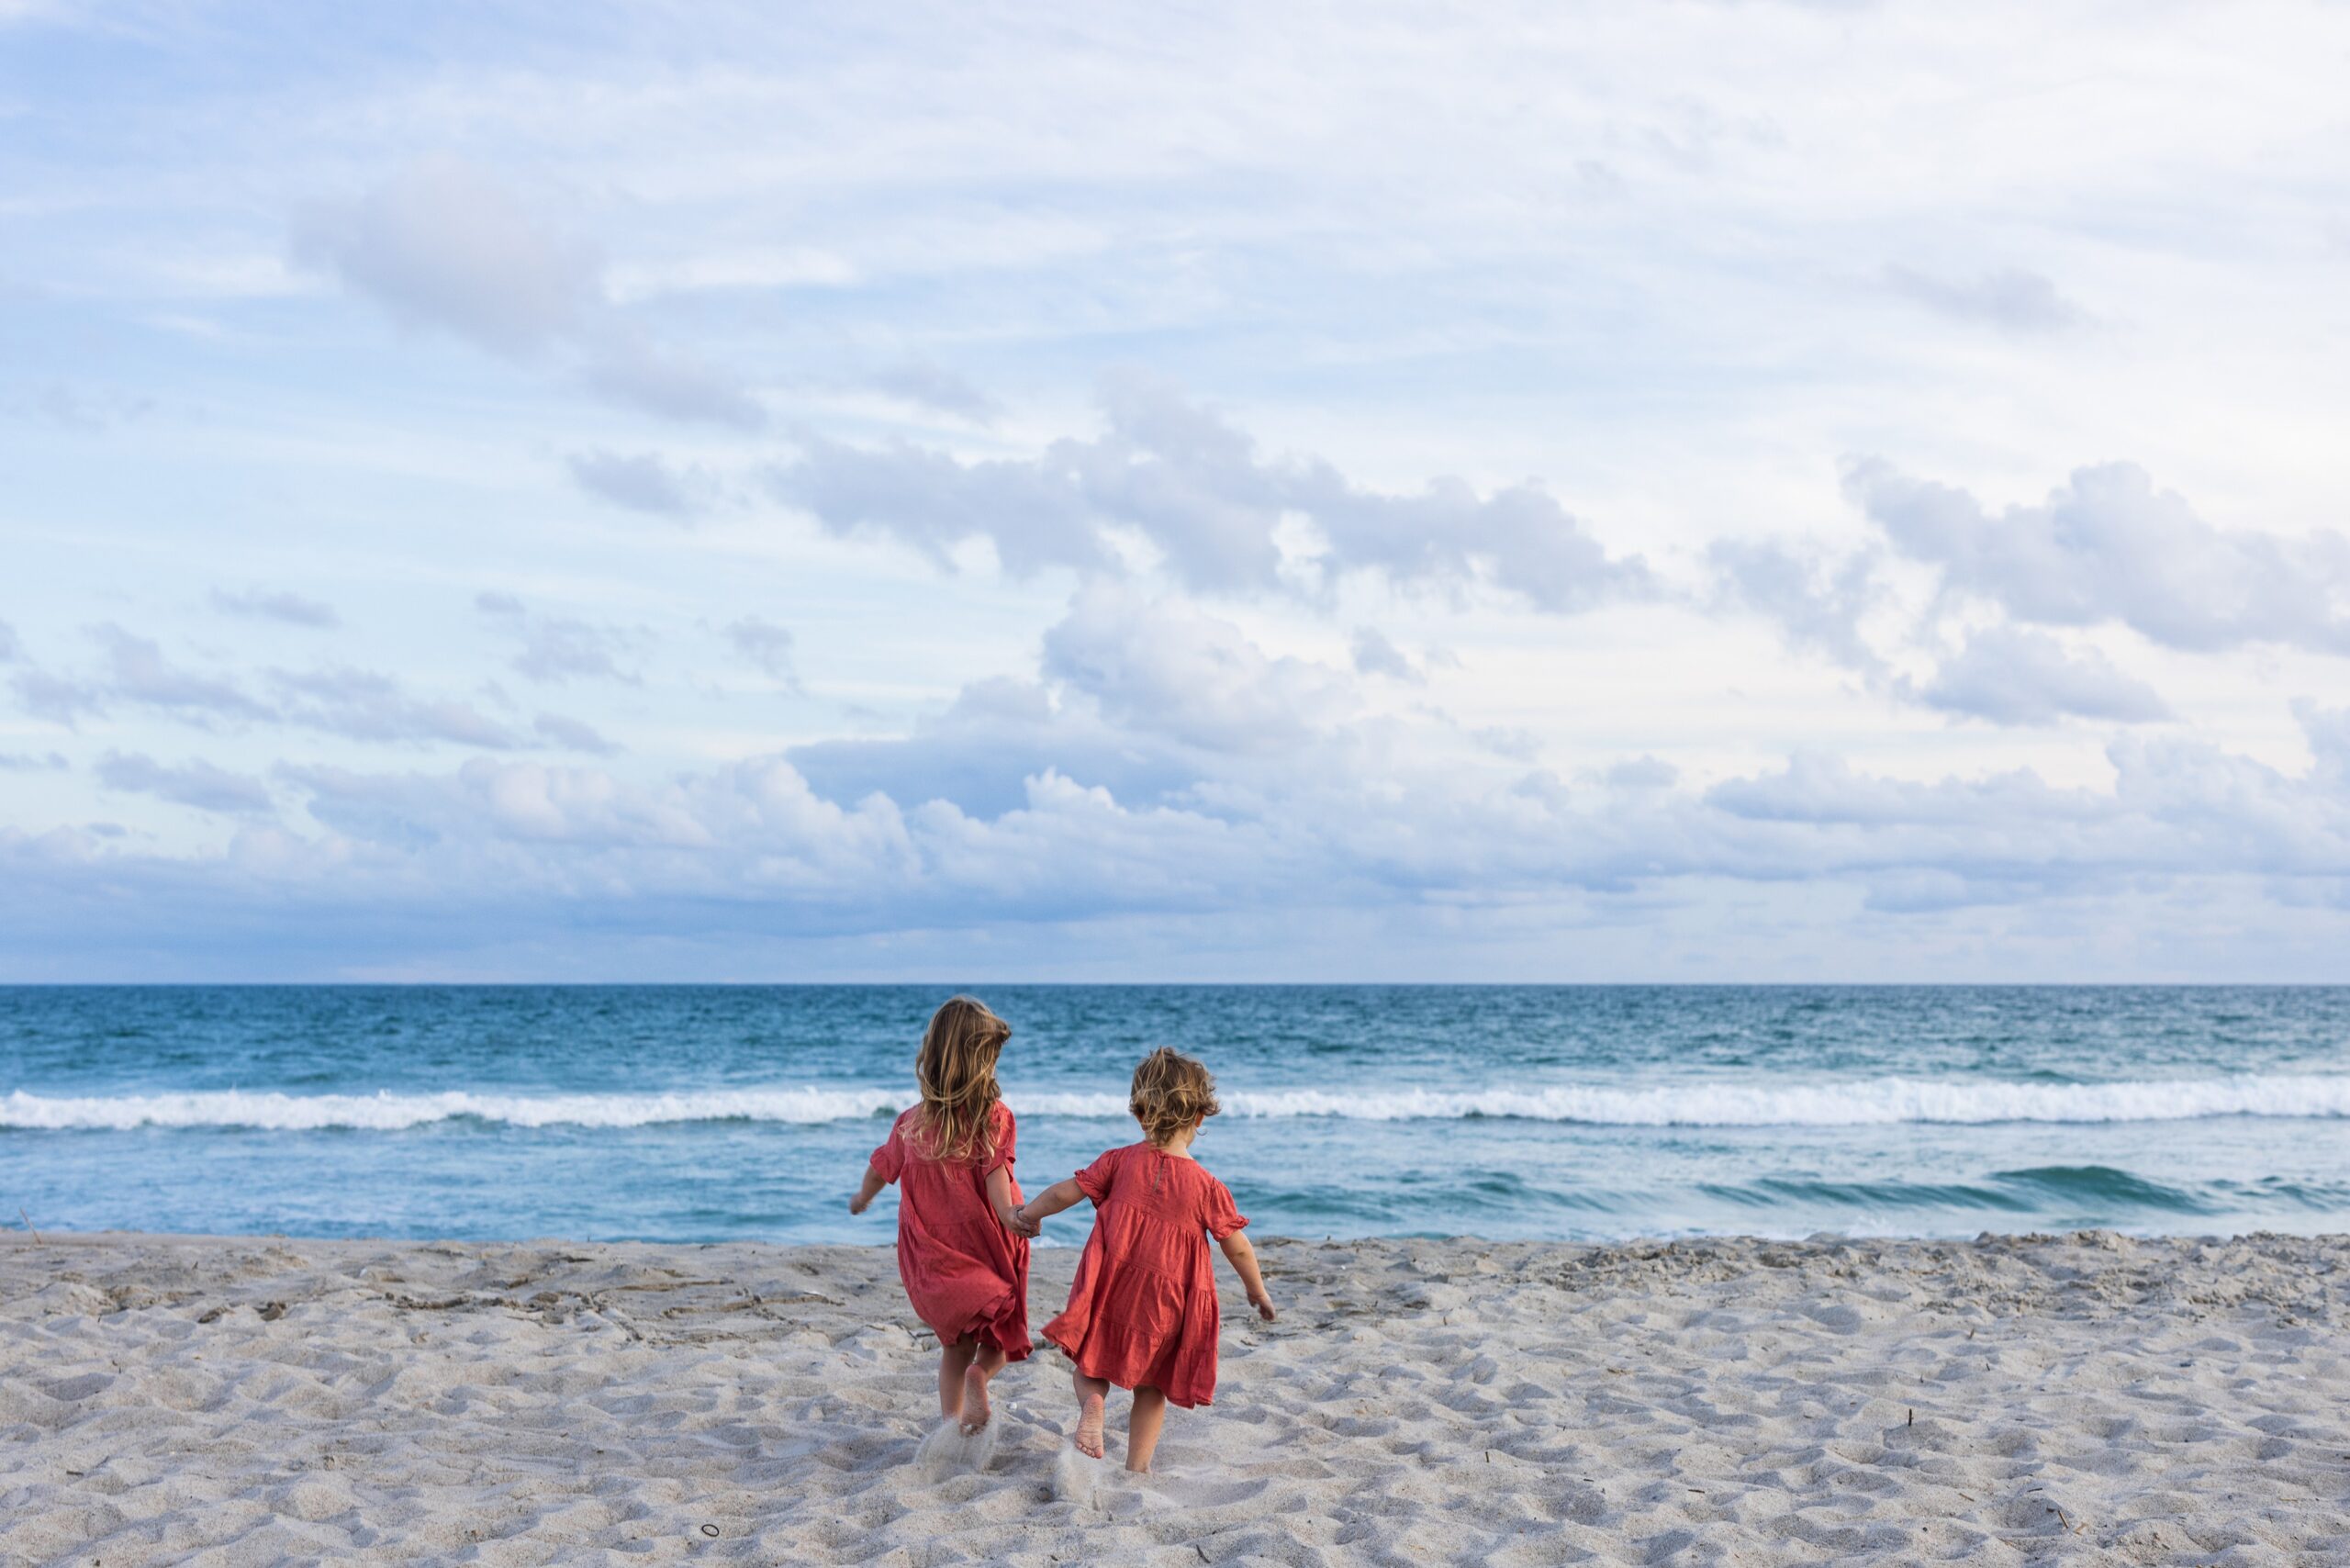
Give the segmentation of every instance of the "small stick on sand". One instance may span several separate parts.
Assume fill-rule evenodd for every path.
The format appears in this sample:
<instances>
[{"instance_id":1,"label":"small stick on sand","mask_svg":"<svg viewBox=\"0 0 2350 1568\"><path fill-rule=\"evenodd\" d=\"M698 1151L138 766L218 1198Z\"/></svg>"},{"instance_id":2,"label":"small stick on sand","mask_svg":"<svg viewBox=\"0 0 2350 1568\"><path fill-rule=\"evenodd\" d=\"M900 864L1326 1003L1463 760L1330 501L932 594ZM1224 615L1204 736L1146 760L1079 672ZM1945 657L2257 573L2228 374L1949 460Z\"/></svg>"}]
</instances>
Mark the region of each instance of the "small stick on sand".
<instances>
[{"instance_id":1,"label":"small stick on sand","mask_svg":"<svg viewBox=\"0 0 2350 1568\"><path fill-rule=\"evenodd\" d=\"M32 1225L24 1208L20 1205L19 1212L20 1217L28 1232L32 1234L37 1245L45 1245L39 1232Z\"/></svg>"}]
</instances>

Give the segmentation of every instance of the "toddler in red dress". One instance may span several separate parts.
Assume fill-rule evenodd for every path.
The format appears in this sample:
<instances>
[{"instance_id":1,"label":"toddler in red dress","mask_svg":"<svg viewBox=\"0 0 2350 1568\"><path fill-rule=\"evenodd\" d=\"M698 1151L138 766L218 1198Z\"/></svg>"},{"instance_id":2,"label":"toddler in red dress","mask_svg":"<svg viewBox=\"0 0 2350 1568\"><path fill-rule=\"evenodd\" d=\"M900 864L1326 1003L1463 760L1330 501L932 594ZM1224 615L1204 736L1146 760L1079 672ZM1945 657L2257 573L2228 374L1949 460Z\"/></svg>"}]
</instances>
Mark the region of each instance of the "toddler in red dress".
<instances>
[{"instance_id":1,"label":"toddler in red dress","mask_svg":"<svg viewBox=\"0 0 2350 1568\"><path fill-rule=\"evenodd\" d=\"M1134 1392L1125 1468L1147 1472L1169 1402L1189 1408L1211 1403L1216 1374L1219 1311L1206 1238L1214 1236L1263 1321L1277 1316L1231 1194L1189 1152L1203 1121L1219 1111L1211 1076L1202 1063L1162 1047L1136 1068L1129 1105L1147 1140L1104 1153L1085 1170L1027 1201L1006 1223L1032 1233L1043 1219L1090 1198L1097 1207L1094 1226L1079 1262L1066 1309L1044 1327L1043 1338L1070 1357L1079 1410L1074 1446L1088 1458L1103 1457L1104 1399L1113 1383Z\"/></svg>"},{"instance_id":2,"label":"toddler in red dress","mask_svg":"<svg viewBox=\"0 0 2350 1568\"><path fill-rule=\"evenodd\" d=\"M1013 1115L1002 1102L994 1068L1012 1028L978 1001L958 996L940 1006L925 1030L916 1064L921 1103L899 1115L887 1140L875 1151L849 1212L861 1215L886 1184L900 1184L898 1258L902 1284L916 1315L935 1331L941 1347L938 1384L941 1413L970 1436L990 1422L989 1382L1004 1365L1031 1354L1025 1308L1031 1226L1013 1219L1022 1195L1013 1173L1016 1132Z\"/></svg>"}]
</instances>

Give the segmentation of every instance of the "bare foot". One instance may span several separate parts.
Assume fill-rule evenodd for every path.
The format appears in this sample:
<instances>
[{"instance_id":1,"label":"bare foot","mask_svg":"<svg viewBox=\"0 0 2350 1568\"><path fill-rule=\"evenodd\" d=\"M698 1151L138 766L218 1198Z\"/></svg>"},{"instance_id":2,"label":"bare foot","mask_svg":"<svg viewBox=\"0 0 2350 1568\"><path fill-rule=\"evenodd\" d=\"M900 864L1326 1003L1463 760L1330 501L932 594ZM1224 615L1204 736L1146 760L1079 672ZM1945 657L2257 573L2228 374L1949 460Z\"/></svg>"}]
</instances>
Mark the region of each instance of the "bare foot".
<instances>
[{"instance_id":1,"label":"bare foot","mask_svg":"<svg viewBox=\"0 0 2350 1568\"><path fill-rule=\"evenodd\" d=\"M1090 1458L1100 1459L1104 1456L1105 1400L1102 1394L1089 1393L1080 1397L1080 1412L1073 1440L1079 1452Z\"/></svg>"},{"instance_id":2,"label":"bare foot","mask_svg":"<svg viewBox=\"0 0 2350 1568\"><path fill-rule=\"evenodd\" d=\"M960 1423L961 1430L966 1436L977 1434L988 1425L991 1416L988 1373L975 1362L965 1373Z\"/></svg>"}]
</instances>

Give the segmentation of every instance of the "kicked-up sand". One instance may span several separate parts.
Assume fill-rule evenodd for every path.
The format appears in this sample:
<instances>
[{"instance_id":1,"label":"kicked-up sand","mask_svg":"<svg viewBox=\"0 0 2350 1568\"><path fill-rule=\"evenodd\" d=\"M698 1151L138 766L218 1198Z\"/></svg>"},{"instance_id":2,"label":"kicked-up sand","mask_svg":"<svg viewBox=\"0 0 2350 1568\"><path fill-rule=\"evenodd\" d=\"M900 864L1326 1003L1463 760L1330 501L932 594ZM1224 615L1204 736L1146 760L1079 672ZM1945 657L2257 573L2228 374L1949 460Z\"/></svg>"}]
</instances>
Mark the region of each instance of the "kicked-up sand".
<instances>
[{"instance_id":1,"label":"kicked-up sand","mask_svg":"<svg viewBox=\"0 0 2350 1568\"><path fill-rule=\"evenodd\" d=\"M2088 1234L1963 1242L1716 1240L1606 1247L1440 1241L1259 1244L1282 1317L1264 1327L1228 1289L1219 1397L1212 1410L1172 1413L1155 1476L1120 1472L1125 1396L1112 1397L1112 1469L1072 1461L1062 1433L1074 1417L1064 1369L1048 1350L1002 1376L986 1468L936 1432L933 1345L905 1307L889 1248L328 1242L110 1235L0 1240L0 1563L102 1567L319 1562L1205 1563L2350 1563L2350 1239L2134 1240ZM1077 1253L1038 1250L1031 1316L1050 1316Z\"/></svg>"}]
</instances>

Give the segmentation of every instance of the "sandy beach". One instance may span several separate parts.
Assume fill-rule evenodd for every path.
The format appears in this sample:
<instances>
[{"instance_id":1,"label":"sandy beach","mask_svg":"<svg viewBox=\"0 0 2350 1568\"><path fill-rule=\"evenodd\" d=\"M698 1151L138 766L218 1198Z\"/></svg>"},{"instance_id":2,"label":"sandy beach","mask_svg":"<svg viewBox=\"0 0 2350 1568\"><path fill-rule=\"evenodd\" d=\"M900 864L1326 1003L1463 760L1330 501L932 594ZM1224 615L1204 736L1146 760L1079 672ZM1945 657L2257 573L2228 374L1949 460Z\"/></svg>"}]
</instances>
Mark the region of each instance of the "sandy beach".
<instances>
[{"instance_id":1,"label":"sandy beach","mask_svg":"<svg viewBox=\"0 0 2350 1568\"><path fill-rule=\"evenodd\" d=\"M0 1241L0 1562L118 1568L157 1563L739 1562L773 1563L1910 1562L2350 1562L2350 1239L2146 1241L2087 1233L1965 1243L1718 1240L1611 1247L1421 1241L1259 1243L1284 1315L1264 1327L1227 1291L1222 1386L1213 1409L1173 1415L1157 1473L1143 1481L1068 1458L1066 1377L1047 1352L999 1381L999 1440L980 1473L939 1459L928 1339L907 1313L887 1248L361 1242L98 1235ZM1040 1249L1033 1304L1049 1312L1076 1255Z\"/></svg>"}]
</instances>

